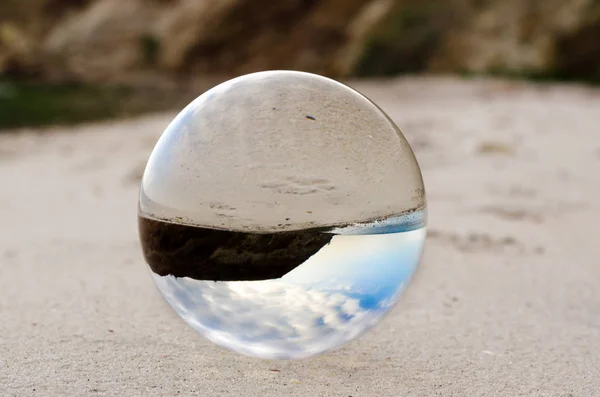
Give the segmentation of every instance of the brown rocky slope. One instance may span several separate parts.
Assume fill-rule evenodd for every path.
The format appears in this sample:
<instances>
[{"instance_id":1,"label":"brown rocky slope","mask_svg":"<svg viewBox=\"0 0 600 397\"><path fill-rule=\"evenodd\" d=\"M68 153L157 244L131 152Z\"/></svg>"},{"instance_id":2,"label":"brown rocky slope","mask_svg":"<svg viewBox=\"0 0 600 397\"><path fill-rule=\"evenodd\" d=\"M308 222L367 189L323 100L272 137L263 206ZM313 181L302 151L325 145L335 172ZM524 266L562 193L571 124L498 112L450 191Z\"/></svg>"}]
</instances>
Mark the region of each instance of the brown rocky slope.
<instances>
[{"instance_id":1,"label":"brown rocky slope","mask_svg":"<svg viewBox=\"0 0 600 397\"><path fill-rule=\"evenodd\" d=\"M338 77L353 75L377 75L424 71L451 72L499 73L600 80L600 2L596 0L293 0L286 1L250 0L67 0L5 0L0 7L0 74L34 76L47 80L97 82L134 82L138 78L155 84L161 76L187 79L191 76L219 75L226 77L266 69L297 69Z\"/></svg>"}]
</instances>

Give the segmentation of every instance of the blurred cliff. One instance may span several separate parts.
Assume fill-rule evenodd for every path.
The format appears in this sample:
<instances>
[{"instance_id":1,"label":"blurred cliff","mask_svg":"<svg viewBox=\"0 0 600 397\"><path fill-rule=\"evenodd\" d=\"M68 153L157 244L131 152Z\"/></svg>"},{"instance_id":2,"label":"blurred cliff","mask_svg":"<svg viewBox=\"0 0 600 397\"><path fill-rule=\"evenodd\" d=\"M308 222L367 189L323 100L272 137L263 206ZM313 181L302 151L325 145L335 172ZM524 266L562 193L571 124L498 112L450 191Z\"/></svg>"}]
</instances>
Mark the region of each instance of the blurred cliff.
<instances>
[{"instance_id":1,"label":"blurred cliff","mask_svg":"<svg viewBox=\"0 0 600 397\"><path fill-rule=\"evenodd\" d=\"M0 71L5 74L35 76L54 81L118 82L143 80L143 76L161 77L182 76L190 77L212 75L229 76L265 69L288 68L338 76L353 73L360 50L355 44L363 42L367 31L390 9L392 1L337 0L133 0L4 0L3 13L7 15L0 27Z\"/></svg>"},{"instance_id":2,"label":"blurred cliff","mask_svg":"<svg viewBox=\"0 0 600 397\"><path fill-rule=\"evenodd\" d=\"M293 69L313 72L340 79L359 76L386 76L407 73L445 73L513 75L519 77L567 80L600 81L600 0L200 0L1 0L0 5L0 127L79 121L181 106L203 90L233 76L265 69ZM117 89L97 91L97 87L121 87ZM137 87L134 93L123 91L123 87ZM74 83L83 89L64 85Z\"/></svg>"},{"instance_id":3,"label":"blurred cliff","mask_svg":"<svg viewBox=\"0 0 600 397\"><path fill-rule=\"evenodd\" d=\"M50 81L119 82L143 81L145 77L191 77L205 75L230 76L263 69L286 68L310 71L336 77L359 75L387 75L408 72L471 72L543 75L584 79L600 79L600 1L595 0L213 0L4 0L0 6L0 74L40 78Z\"/></svg>"}]
</instances>

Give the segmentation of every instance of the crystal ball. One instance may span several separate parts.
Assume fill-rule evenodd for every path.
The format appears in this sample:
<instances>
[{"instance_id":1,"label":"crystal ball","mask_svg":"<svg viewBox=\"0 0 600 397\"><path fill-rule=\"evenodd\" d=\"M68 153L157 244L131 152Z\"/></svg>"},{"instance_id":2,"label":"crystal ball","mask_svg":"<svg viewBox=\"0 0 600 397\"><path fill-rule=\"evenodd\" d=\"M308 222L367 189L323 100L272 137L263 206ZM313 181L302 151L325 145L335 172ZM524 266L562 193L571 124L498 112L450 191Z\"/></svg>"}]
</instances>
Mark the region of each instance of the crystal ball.
<instances>
[{"instance_id":1,"label":"crystal ball","mask_svg":"<svg viewBox=\"0 0 600 397\"><path fill-rule=\"evenodd\" d=\"M309 357L344 345L377 324L391 310L417 270L425 240L426 202L423 181L414 153L398 127L377 105L353 88L324 76L294 71L265 71L234 78L206 91L182 110L165 129L150 155L141 182L138 206L138 225L142 250L154 281L166 301L187 324L210 341L241 354L268 359L295 359Z\"/></svg>"}]
</instances>

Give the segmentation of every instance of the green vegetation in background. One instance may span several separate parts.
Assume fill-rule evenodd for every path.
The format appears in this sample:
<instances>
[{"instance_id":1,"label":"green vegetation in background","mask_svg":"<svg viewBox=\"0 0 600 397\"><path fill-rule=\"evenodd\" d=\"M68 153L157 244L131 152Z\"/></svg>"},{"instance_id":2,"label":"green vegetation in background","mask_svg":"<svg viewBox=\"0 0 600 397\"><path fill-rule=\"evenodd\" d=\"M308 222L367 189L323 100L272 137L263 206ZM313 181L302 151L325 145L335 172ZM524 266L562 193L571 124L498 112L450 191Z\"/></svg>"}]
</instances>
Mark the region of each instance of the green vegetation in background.
<instances>
[{"instance_id":1,"label":"green vegetation in background","mask_svg":"<svg viewBox=\"0 0 600 397\"><path fill-rule=\"evenodd\" d=\"M358 76L366 77L379 76L392 76L398 74L420 72L427 69L427 64L433 51L438 47L445 28L450 21L451 15L446 2L430 0L399 3L384 19L371 34L365 45L362 57L357 66L356 72Z\"/></svg>"},{"instance_id":2,"label":"green vegetation in background","mask_svg":"<svg viewBox=\"0 0 600 397\"><path fill-rule=\"evenodd\" d=\"M452 2L441 0L404 0L398 2L393 10L381 21L365 43L362 55L356 69L356 74L361 77L393 76L397 75L419 73L429 69L429 64L442 43L443 35L464 22L456 11L457 2ZM573 82L591 84L600 84L600 0L589 1L588 21L577 30L566 32L557 41L555 50L557 59L547 70L514 70L507 68L494 68L483 72L455 71L465 77L478 76L488 76L542 82ZM485 2L473 3L477 7L485 6Z\"/></svg>"},{"instance_id":3,"label":"green vegetation in background","mask_svg":"<svg viewBox=\"0 0 600 397\"><path fill-rule=\"evenodd\" d=\"M186 104L197 95L197 91L174 89L168 90L156 88L137 88L118 86L94 86L78 84L46 84L27 82L4 81L0 80L0 130L14 128L72 124L95 121L106 119L129 117L149 112L176 109Z\"/></svg>"},{"instance_id":4,"label":"green vegetation in background","mask_svg":"<svg viewBox=\"0 0 600 397\"><path fill-rule=\"evenodd\" d=\"M135 112L137 108L123 105L131 98L131 92L122 88L99 88L77 85L42 85L31 83L4 82L0 82L0 129L57 124L74 123L128 115Z\"/></svg>"},{"instance_id":5,"label":"green vegetation in background","mask_svg":"<svg viewBox=\"0 0 600 397\"><path fill-rule=\"evenodd\" d=\"M160 47L160 41L155 37L149 34L140 37L139 41L140 45L140 49L142 60L145 65L155 65Z\"/></svg>"}]
</instances>

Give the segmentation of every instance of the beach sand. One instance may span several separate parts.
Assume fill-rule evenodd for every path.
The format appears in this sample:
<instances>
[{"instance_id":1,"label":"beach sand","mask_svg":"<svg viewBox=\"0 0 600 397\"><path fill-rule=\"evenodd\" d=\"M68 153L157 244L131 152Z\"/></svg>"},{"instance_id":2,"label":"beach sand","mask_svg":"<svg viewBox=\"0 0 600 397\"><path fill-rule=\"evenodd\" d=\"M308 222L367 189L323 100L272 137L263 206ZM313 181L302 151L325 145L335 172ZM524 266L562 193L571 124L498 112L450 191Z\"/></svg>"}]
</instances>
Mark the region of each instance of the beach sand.
<instances>
[{"instance_id":1,"label":"beach sand","mask_svg":"<svg viewBox=\"0 0 600 397\"><path fill-rule=\"evenodd\" d=\"M429 213L428 238L419 276L389 316L368 334L336 351L301 361L261 361L232 353L206 341L180 320L161 298L144 263L137 236L137 199L140 177L153 144L176 113L158 114L125 121L0 133L0 373L0 396L163 396L188 395L275 396L600 396L600 89L561 85L540 85L498 80L460 80L449 78L409 78L386 81L349 83L370 97L396 121L412 146L424 174Z\"/></svg>"}]
</instances>

